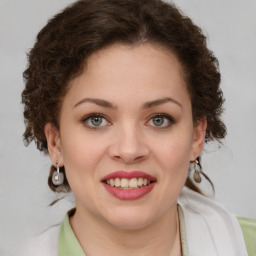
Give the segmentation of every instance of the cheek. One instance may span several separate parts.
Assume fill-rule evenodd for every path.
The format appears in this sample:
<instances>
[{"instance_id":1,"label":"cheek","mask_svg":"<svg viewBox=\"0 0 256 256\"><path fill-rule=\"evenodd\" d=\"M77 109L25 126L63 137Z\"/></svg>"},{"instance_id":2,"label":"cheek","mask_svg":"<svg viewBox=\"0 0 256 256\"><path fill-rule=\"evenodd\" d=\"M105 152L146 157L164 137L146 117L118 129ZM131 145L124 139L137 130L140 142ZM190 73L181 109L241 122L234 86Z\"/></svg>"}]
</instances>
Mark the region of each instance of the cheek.
<instances>
[{"instance_id":1,"label":"cheek","mask_svg":"<svg viewBox=\"0 0 256 256\"><path fill-rule=\"evenodd\" d=\"M162 150L158 152L158 156L157 161L162 170L161 174L159 178L161 182L158 184L161 184L161 188L159 190L163 197L168 203L166 204L170 205L176 201L178 196L184 185L188 175L189 165L190 149L189 142L185 148L184 145L180 140L176 140L169 143L165 143L165 147L162 147Z\"/></svg>"},{"instance_id":2,"label":"cheek","mask_svg":"<svg viewBox=\"0 0 256 256\"><path fill-rule=\"evenodd\" d=\"M70 187L75 196L77 203L86 200L82 204L87 206L85 207L90 207L95 204L93 195L97 195L96 190L95 184L99 183L99 178L96 171L98 164L102 155L102 151L101 147L97 146L89 141L84 142L81 138L77 140L73 135L71 140L67 139L63 141L62 145L63 151L63 158L67 180L68 180Z\"/></svg>"},{"instance_id":3,"label":"cheek","mask_svg":"<svg viewBox=\"0 0 256 256\"><path fill-rule=\"evenodd\" d=\"M156 147L155 148L154 152L158 157L164 163L168 166L176 166L185 163L185 164L189 163L190 155L192 150L193 140L193 134L183 133L180 135L176 133L175 136L170 136L166 138L163 142Z\"/></svg>"},{"instance_id":4,"label":"cheek","mask_svg":"<svg viewBox=\"0 0 256 256\"><path fill-rule=\"evenodd\" d=\"M164 185L164 187L172 191L168 191L169 194L176 194L183 186L186 180L188 173L191 151L192 150L193 134L191 133L186 133L175 133L175 136L171 136L167 137L163 144L155 144L159 146L156 146L154 152L154 156L158 165L162 169L161 173L160 178Z\"/></svg>"},{"instance_id":5,"label":"cheek","mask_svg":"<svg viewBox=\"0 0 256 256\"><path fill-rule=\"evenodd\" d=\"M97 169L97 165L102 157L104 153L105 149L103 144L98 141L92 140L91 136L84 136L83 133L77 131L72 133L64 132L65 136L62 136L61 141L62 154L63 158L63 163L65 167L66 175L72 190L74 190L74 187L84 186L85 183L90 187L89 181L95 180L97 179L95 170Z\"/></svg>"},{"instance_id":6,"label":"cheek","mask_svg":"<svg viewBox=\"0 0 256 256\"><path fill-rule=\"evenodd\" d=\"M61 135L61 143L62 153L64 161L65 166L71 163L75 166L84 165L85 162L88 167L95 161L100 158L101 154L104 150L104 146L102 142L98 136L92 136L92 134L87 132L84 127L76 125L70 125L62 125L67 129L63 129Z\"/></svg>"},{"instance_id":7,"label":"cheek","mask_svg":"<svg viewBox=\"0 0 256 256\"><path fill-rule=\"evenodd\" d=\"M187 175L189 162L190 153L190 150L186 149L181 149L178 144L174 145L170 145L170 148L166 148L166 150L162 150L162 155L160 151L158 154L158 161L161 166L163 170L163 175L166 176L170 177L171 180L174 180L178 182L181 178L182 181Z\"/></svg>"}]
</instances>

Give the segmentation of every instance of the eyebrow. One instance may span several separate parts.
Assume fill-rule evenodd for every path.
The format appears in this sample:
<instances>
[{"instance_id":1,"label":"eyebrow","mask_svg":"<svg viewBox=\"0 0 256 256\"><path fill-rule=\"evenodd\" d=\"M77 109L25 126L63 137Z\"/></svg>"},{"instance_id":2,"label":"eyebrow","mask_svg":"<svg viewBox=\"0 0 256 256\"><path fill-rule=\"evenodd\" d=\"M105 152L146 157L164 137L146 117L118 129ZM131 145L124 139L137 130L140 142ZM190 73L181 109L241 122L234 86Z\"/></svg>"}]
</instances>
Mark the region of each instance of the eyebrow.
<instances>
[{"instance_id":1,"label":"eyebrow","mask_svg":"<svg viewBox=\"0 0 256 256\"><path fill-rule=\"evenodd\" d=\"M182 108L182 106L179 102L174 99L169 97L164 97L166 98L163 98L152 101L147 102L143 104L142 109L146 109L156 106L169 102L171 102L177 105Z\"/></svg>"},{"instance_id":2,"label":"eyebrow","mask_svg":"<svg viewBox=\"0 0 256 256\"><path fill-rule=\"evenodd\" d=\"M74 108L82 104L87 102L96 104L96 105L107 108L113 109L117 109L117 107L116 105L112 103L102 99L90 98L85 98L76 103L74 107ZM182 108L182 106L179 102L174 99L169 97L164 97L166 98L163 98L147 102L143 104L142 109L147 109L160 105L164 104L168 102L171 102L177 105Z\"/></svg>"},{"instance_id":3,"label":"eyebrow","mask_svg":"<svg viewBox=\"0 0 256 256\"><path fill-rule=\"evenodd\" d=\"M79 101L79 102L75 104L74 108L82 104L87 102L96 104L96 105L107 108L116 109L117 107L117 106L107 101L102 99L90 98L85 98Z\"/></svg>"}]
</instances>

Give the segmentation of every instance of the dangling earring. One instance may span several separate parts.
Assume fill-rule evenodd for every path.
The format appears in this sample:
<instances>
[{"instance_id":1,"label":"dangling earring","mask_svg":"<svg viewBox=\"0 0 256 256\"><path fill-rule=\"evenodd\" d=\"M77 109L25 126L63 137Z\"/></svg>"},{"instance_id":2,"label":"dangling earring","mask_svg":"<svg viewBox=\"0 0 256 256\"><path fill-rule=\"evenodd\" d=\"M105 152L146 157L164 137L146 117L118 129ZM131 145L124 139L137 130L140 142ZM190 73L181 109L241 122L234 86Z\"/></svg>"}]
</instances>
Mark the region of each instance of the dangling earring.
<instances>
[{"instance_id":1,"label":"dangling earring","mask_svg":"<svg viewBox=\"0 0 256 256\"><path fill-rule=\"evenodd\" d=\"M58 161L56 161L56 168L57 170L53 172L52 179L52 181L54 185L59 185L63 184L64 180L64 175L63 173L59 171L59 168Z\"/></svg>"},{"instance_id":2,"label":"dangling earring","mask_svg":"<svg viewBox=\"0 0 256 256\"><path fill-rule=\"evenodd\" d=\"M198 160L197 158L193 163L193 167L194 171L193 178L196 183L201 183L202 179L200 175L201 173L201 166L199 161Z\"/></svg>"}]
</instances>

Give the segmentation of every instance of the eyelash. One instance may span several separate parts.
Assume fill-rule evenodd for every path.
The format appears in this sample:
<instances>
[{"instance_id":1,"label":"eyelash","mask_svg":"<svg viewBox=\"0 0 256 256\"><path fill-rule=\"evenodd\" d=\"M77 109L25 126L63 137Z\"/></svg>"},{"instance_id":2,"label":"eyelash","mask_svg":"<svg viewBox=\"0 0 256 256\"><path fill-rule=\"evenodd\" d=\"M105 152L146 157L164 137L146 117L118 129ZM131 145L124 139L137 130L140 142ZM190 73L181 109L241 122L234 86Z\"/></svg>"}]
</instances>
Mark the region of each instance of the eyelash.
<instances>
[{"instance_id":1,"label":"eyelash","mask_svg":"<svg viewBox=\"0 0 256 256\"><path fill-rule=\"evenodd\" d=\"M111 125L111 123L105 115L98 113L93 113L84 117L81 121L84 125L90 129L95 129L93 130L101 129L102 127ZM158 113L150 116L149 121L147 121L147 123L155 118L163 118L167 119L169 123L168 125L164 127L152 126L154 129L164 129L169 128L173 123L174 125L175 121L173 117L167 114L163 113ZM89 118L93 118L93 117L105 119L109 124L102 126L95 126L89 125L87 122L91 119Z\"/></svg>"},{"instance_id":2,"label":"eyelash","mask_svg":"<svg viewBox=\"0 0 256 256\"><path fill-rule=\"evenodd\" d=\"M168 125L164 127L152 126L154 129L166 129L170 127L171 125L175 123L175 121L173 117L167 114L163 113L159 113L151 115L149 120L148 122L154 119L155 118L162 118L167 119L169 123Z\"/></svg>"},{"instance_id":3,"label":"eyelash","mask_svg":"<svg viewBox=\"0 0 256 256\"><path fill-rule=\"evenodd\" d=\"M94 126L90 125L87 123L90 118L94 118L93 117L105 119L107 122L111 124L108 120L108 118L106 118L103 114L97 113L94 113L90 114L84 117L81 121L85 126L91 129L92 129L96 130L101 128L103 126ZM109 126L108 124L107 126Z\"/></svg>"}]
</instances>

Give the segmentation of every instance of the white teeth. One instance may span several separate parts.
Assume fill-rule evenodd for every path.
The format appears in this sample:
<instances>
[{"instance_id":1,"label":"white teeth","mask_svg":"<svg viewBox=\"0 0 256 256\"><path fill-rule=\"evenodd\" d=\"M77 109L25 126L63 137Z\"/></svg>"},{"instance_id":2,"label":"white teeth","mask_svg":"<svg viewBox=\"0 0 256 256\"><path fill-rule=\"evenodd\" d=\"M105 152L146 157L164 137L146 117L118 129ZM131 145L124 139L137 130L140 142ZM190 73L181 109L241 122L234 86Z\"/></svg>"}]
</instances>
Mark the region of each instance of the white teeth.
<instances>
[{"instance_id":1,"label":"white teeth","mask_svg":"<svg viewBox=\"0 0 256 256\"><path fill-rule=\"evenodd\" d=\"M148 185L151 183L150 180L141 177L139 178L135 178L129 179L123 178L119 179L121 178L110 179L106 181L107 184L111 186L120 187L124 189L131 188L137 188Z\"/></svg>"},{"instance_id":2,"label":"white teeth","mask_svg":"<svg viewBox=\"0 0 256 256\"><path fill-rule=\"evenodd\" d=\"M138 186L142 186L143 184L143 178L138 178L137 184Z\"/></svg>"},{"instance_id":3,"label":"white teeth","mask_svg":"<svg viewBox=\"0 0 256 256\"><path fill-rule=\"evenodd\" d=\"M128 179L122 178L121 181L121 187L123 188L127 188L129 184L129 183Z\"/></svg>"},{"instance_id":4,"label":"white teeth","mask_svg":"<svg viewBox=\"0 0 256 256\"><path fill-rule=\"evenodd\" d=\"M121 182L119 178L115 178L114 182L115 180L115 187L120 187L120 184Z\"/></svg>"},{"instance_id":5,"label":"white teeth","mask_svg":"<svg viewBox=\"0 0 256 256\"><path fill-rule=\"evenodd\" d=\"M129 186L130 188L134 188L138 187L137 182L137 178L132 178L129 182Z\"/></svg>"},{"instance_id":6,"label":"white teeth","mask_svg":"<svg viewBox=\"0 0 256 256\"><path fill-rule=\"evenodd\" d=\"M115 185L115 180L114 179L110 179L110 185L113 186Z\"/></svg>"}]
</instances>

